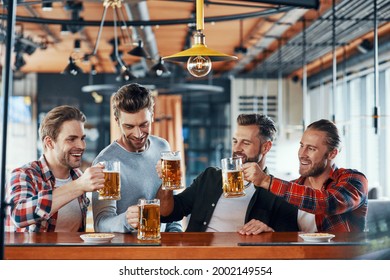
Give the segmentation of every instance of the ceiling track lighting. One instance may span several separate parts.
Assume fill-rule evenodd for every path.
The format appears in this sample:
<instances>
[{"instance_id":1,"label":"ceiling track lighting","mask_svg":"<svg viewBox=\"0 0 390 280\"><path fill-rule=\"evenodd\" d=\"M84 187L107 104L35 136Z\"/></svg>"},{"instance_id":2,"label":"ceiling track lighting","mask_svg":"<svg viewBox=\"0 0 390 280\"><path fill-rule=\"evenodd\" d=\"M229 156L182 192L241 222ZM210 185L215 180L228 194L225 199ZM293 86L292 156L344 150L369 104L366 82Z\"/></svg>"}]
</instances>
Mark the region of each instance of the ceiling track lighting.
<instances>
[{"instance_id":1,"label":"ceiling track lighting","mask_svg":"<svg viewBox=\"0 0 390 280\"><path fill-rule=\"evenodd\" d=\"M26 63L23 57L23 54L21 52L17 52L15 55L14 69L15 71L19 71Z\"/></svg>"},{"instance_id":2,"label":"ceiling track lighting","mask_svg":"<svg viewBox=\"0 0 390 280\"><path fill-rule=\"evenodd\" d=\"M191 48L167 57L163 57L163 61L176 62L187 62L187 69L192 76L197 77L203 77L207 75L211 71L212 67L212 61L226 61L235 60L238 58L235 56L231 56L211 49L206 46L205 41L205 35L203 34L204 26L204 0L196 0L196 31L194 35L194 43Z\"/></svg>"},{"instance_id":3,"label":"ceiling track lighting","mask_svg":"<svg viewBox=\"0 0 390 280\"><path fill-rule=\"evenodd\" d=\"M76 52L80 51L81 47L81 40L79 39L75 39L74 42L74 51L78 51Z\"/></svg>"},{"instance_id":4,"label":"ceiling track lighting","mask_svg":"<svg viewBox=\"0 0 390 280\"><path fill-rule=\"evenodd\" d=\"M113 45L113 51L110 56L112 61L116 61L117 72L120 73L116 80L126 81L137 78L131 73L130 68L123 62L122 57L122 52L118 51L119 40L117 32L118 24L118 17L121 22L120 29L125 31L127 36L131 42L130 35L128 29L128 27L121 9L122 5L122 0L104 0L103 4L104 8L94 48L92 53L84 55L84 59L88 59L92 56L96 56L102 33L107 11L109 8L113 8L114 35L114 39L109 42Z\"/></svg>"},{"instance_id":5,"label":"ceiling track lighting","mask_svg":"<svg viewBox=\"0 0 390 280\"><path fill-rule=\"evenodd\" d=\"M46 2L48 1L44 2L43 0L42 7L42 11L52 11L53 7L52 6L52 2Z\"/></svg>"},{"instance_id":6,"label":"ceiling track lighting","mask_svg":"<svg viewBox=\"0 0 390 280\"><path fill-rule=\"evenodd\" d=\"M165 75L169 75L170 73L170 72L166 66L165 67L164 62L161 57L160 57L158 61L150 70L151 74L155 76L160 77Z\"/></svg>"},{"instance_id":7,"label":"ceiling track lighting","mask_svg":"<svg viewBox=\"0 0 390 280\"><path fill-rule=\"evenodd\" d=\"M135 56L142 57L148 59L150 59L150 57L143 47L143 43L142 40L138 40L138 43L136 47L128 52L128 54Z\"/></svg>"},{"instance_id":8,"label":"ceiling track lighting","mask_svg":"<svg viewBox=\"0 0 390 280\"><path fill-rule=\"evenodd\" d=\"M247 53L247 49L244 45L243 30L243 20L240 20L240 45L234 48L234 52L237 54L245 54Z\"/></svg>"},{"instance_id":9,"label":"ceiling track lighting","mask_svg":"<svg viewBox=\"0 0 390 280\"><path fill-rule=\"evenodd\" d=\"M67 74L75 76L79 74L79 73L83 73L82 69L80 67L76 65L74 58L71 55L69 58L69 62L68 64L62 73L63 74Z\"/></svg>"}]
</instances>

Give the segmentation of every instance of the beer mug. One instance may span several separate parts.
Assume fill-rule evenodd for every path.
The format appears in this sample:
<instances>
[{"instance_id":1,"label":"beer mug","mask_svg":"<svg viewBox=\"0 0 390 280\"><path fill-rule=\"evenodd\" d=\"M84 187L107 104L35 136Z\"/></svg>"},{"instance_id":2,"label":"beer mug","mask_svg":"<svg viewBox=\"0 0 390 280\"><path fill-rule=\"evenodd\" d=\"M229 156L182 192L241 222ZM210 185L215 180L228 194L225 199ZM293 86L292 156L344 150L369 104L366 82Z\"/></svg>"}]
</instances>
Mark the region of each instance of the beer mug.
<instances>
[{"instance_id":1,"label":"beer mug","mask_svg":"<svg viewBox=\"0 0 390 280\"><path fill-rule=\"evenodd\" d=\"M240 197L245 195L245 191L244 184L242 166L242 158L225 158L221 160L222 169L223 193L226 198L236 197Z\"/></svg>"},{"instance_id":2,"label":"beer mug","mask_svg":"<svg viewBox=\"0 0 390 280\"><path fill-rule=\"evenodd\" d=\"M180 151L165 151L161 153L161 161L162 183L162 190L173 190L183 188L181 173L181 160Z\"/></svg>"},{"instance_id":3,"label":"beer mug","mask_svg":"<svg viewBox=\"0 0 390 280\"><path fill-rule=\"evenodd\" d=\"M139 199L138 203L139 213L139 224L138 229L137 238L141 240L156 240L160 239L160 200L158 199L146 200L148 199Z\"/></svg>"},{"instance_id":4,"label":"beer mug","mask_svg":"<svg viewBox=\"0 0 390 280\"><path fill-rule=\"evenodd\" d=\"M120 200L121 198L120 190L121 186L120 181L120 162L118 161L106 161L102 162L99 162L104 165L104 170L103 170L105 182L104 181L104 186L102 189L98 190L99 196L99 200Z\"/></svg>"}]
</instances>

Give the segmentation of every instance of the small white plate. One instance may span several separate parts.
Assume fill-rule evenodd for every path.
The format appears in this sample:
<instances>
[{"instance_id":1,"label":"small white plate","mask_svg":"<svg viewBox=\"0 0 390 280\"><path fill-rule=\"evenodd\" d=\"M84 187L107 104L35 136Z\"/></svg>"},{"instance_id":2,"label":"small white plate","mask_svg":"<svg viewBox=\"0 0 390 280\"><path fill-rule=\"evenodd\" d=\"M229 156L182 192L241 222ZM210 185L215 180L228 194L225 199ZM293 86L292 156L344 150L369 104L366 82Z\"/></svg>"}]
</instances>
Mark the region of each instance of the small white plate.
<instances>
[{"instance_id":1,"label":"small white plate","mask_svg":"<svg viewBox=\"0 0 390 280\"><path fill-rule=\"evenodd\" d=\"M330 242L331 239L335 237L335 235L326 233L303 233L298 235L305 241L308 242Z\"/></svg>"},{"instance_id":2,"label":"small white plate","mask_svg":"<svg viewBox=\"0 0 390 280\"><path fill-rule=\"evenodd\" d=\"M102 233L93 233L89 234L84 234L80 235L80 238L84 240L85 242L96 243L107 243L111 241L115 236L114 234Z\"/></svg>"}]
</instances>

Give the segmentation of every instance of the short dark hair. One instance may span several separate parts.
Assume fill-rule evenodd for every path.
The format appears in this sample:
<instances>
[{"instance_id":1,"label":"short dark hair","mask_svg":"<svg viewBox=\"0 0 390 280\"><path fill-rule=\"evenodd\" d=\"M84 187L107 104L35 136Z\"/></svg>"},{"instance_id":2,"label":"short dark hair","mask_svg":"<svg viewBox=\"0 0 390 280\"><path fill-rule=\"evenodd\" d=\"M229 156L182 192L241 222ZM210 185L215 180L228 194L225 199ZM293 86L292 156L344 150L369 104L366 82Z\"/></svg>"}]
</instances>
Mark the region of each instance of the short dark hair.
<instances>
[{"instance_id":1,"label":"short dark hair","mask_svg":"<svg viewBox=\"0 0 390 280\"><path fill-rule=\"evenodd\" d=\"M75 120L84 123L86 122L86 116L77 108L72 106L65 105L59 106L54 108L47 113L40 125L39 132L42 143L47 135L55 141L59 135L63 122Z\"/></svg>"},{"instance_id":2,"label":"short dark hair","mask_svg":"<svg viewBox=\"0 0 390 280\"><path fill-rule=\"evenodd\" d=\"M154 101L150 91L144 87L136 83L126 85L122 86L113 96L112 101L112 106L115 118L119 118L121 110L128 113L134 113L138 112L146 107L152 114L153 112Z\"/></svg>"},{"instance_id":3,"label":"short dark hair","mask_svg":"<svg viewBox=\"0 0 390 280\"><path fill-rule=\"evenodd\" d=\"M341 142L338 130L336 126L333 122L330 121L325 119L321 119L308 125L307 129L311 129L321 131L326 133L326 136L325 141L328 147L328 150L331 151L335 149L339 149L340 143Z\"/></svg>"},{"instance_id":4,"label":"short dark hair","mask_svg":"<svg viewBox=\"0 0 390 280\"><path fill-rule=\"evenodd\" d=\"M257 125L259 129L259 137L265 141L274 141L276 137L277 130L274 122L271 118L266 115L258 114L254 113L252 114L240 114L237 118L237 124L242 126L253 125Z\"/></svg>"}]
</instances>

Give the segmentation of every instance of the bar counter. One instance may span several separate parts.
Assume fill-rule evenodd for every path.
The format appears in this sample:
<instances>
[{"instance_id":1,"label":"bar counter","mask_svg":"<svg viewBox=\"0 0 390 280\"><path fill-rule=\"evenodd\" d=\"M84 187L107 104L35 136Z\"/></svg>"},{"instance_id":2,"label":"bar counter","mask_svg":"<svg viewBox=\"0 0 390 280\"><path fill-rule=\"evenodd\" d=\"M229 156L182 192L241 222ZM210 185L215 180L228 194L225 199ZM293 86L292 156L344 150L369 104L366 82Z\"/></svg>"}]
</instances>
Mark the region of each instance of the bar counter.
<instances>
[{"instance_id":1,"label":"bar counter","mask_svg":"<svg viewBox=\"0 0 390 280\"><path fill-rule=\"evenodd\" d=\"M108 243L98 244L84 242L80 237L81 233L6 233L5 259L49 259L53 260L76 259L106 259L119 260L136 259L140 260L149 259L260 259L352 259L367 252L369 243L365 233L335 233L335 237L329 242L311 243L303 241L296 232L274 232L272 233L264 233L254 236L243 236L236 233L161 233L161 241L138 241L135 233L115 233L115 237Z\"/></svg>"}]
</instances>

